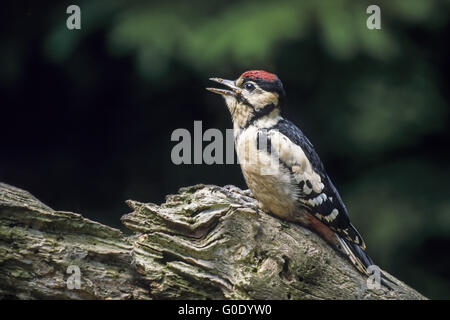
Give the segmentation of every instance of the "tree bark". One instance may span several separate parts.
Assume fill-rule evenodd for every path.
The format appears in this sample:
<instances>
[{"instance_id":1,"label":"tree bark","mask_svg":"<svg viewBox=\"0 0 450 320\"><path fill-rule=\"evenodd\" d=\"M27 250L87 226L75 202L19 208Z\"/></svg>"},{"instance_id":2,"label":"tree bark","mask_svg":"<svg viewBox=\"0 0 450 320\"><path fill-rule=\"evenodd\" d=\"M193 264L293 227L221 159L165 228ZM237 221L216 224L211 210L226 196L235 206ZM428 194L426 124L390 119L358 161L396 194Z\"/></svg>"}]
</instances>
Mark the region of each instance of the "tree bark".
<instances>
[{"instance_id":1,"label":"tree bark","mask_svg":"<svg viewBox=\"0 0 450 320\"><path fill-rule=\"evenodd\" d=\"M281 220L257 209L248 191L243 191L233 186L220 187L199 185L180 189L178 194L169 196L162 205L127 201L133 212L122 216L122 223L134 233L127 235L118 230L84 218L79 214L54 210L39 201L27 192L5 184L0 184L0 298L7 299L300 299L426 299L421 294L391 276L398 283L391 291L385 288L367 289L367 278L358 273L350 263L326 244L320 237L299 225ZM79 274L80 288L74 282Z\"/></svg>"}]
</instances>

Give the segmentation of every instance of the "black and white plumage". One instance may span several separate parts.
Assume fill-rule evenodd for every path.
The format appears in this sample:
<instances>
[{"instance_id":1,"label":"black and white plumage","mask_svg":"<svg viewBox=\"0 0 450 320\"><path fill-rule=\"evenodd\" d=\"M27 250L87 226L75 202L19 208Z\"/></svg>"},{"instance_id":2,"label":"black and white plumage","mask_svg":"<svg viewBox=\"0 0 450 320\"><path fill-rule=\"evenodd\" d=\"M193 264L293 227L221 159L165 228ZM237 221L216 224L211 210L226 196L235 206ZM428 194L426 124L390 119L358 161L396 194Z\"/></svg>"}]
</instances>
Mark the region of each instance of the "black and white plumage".
<instances>
[{"instance_id":1,"label":"black and white plumage","mask_svg":"<svg viewBox=\"0 0 450 320\"><path fill-rule=\"evenodd\" d=\"M335 231L344 238L355 243L363 249L365 249L364 241L357 231L350 222L347 209L335 187L326 173L323 165L312 144L302 132L302 131L289 121L282 118L276 125L269 129L279 131L279 133L286 137L294 144L302 149L310 163L314 172L320 176L320 180L323 186L318 193L312 187L307 185L312 183L306 179L301 180L298 187L301 194L299 201L301 206L305 206L312 214L332 230ZM288 166L291 172L294 168ZM283 165L287 166L284 162Z\"/></svg>"},{"instance_id":2,"label":"black and white plumage","mask_svg":"<svg viewBox=\"0 0 450 320\"><path fill-rule=\"evenodd\" d=\"M339 194L325 170L324 166L311 143L299 128L281 116L281 108L285 95L282 83L276 75L260 70L246 71L235 81L216 78L209 79L229 87L227 89L207 88L213 92L222 95L232 116L236 149L246 183L259 203L260 208L283 219L298 222L315 231L339 251L347 256L360 272L367 274L367 267L374 264L365 251L364 241L350 221L347 210Z\"/></svg>"}]
</instances>

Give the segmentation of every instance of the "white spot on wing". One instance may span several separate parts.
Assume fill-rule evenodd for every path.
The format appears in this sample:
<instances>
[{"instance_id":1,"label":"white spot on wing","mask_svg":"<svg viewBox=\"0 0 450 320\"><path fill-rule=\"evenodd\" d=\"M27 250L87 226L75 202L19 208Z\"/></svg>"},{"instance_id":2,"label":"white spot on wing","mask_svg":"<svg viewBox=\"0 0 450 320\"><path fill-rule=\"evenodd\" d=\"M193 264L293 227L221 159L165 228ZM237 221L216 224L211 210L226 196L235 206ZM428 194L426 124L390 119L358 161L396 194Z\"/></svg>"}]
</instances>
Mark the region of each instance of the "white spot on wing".
<instances>
[{"instance_id":1,"label":"white spot on wing","mask_svg":"<svg viewBox=\"0 0 450 320\"><path fill-rule=\"evenodd\" d=\"M331 221L335 220L339 213L340 212L336 209L333 209L331 213L328 215L324 217L328 222L333 222Z\"/></svg>"},{"instance_id":2,"label":"white spot on wing","mask_svg":"<svg viewBox=\"0 0 450 320\"><path fill-rule=\"evenodd\" d=\"M326 202L327 196L323 193L312 199L309 199L308 202L311 206L316 206L321 205L325 200Z\"/></svg>"}]
</instances>

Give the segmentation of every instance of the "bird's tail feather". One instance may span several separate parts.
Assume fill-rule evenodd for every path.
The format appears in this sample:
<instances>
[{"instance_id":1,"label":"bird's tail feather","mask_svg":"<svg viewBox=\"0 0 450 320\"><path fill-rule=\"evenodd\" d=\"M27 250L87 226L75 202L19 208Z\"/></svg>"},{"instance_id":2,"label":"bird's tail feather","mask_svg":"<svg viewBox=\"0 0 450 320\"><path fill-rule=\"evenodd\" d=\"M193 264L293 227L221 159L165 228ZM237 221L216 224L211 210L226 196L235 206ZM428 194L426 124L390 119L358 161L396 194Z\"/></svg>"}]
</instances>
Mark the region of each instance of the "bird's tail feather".
<instances>
[{"instance_id":1,"label":"bird's tail feather","mask_svg":"<svg viewBox=\"0 0 450 320\"><path fill-rule=\"evenodd\" d=\"M371 266L375 265L373 261L367 253L359 246L353 242L338 236L342 249L342 251L349 259L356 268L362 273L368 276L372 275L371 274L368 269ZM396 285L397 284L390 279L384 274L380 270L380 276L381 284L391 290L393 289L389 283Z\"/></svg>"}]
</instances>

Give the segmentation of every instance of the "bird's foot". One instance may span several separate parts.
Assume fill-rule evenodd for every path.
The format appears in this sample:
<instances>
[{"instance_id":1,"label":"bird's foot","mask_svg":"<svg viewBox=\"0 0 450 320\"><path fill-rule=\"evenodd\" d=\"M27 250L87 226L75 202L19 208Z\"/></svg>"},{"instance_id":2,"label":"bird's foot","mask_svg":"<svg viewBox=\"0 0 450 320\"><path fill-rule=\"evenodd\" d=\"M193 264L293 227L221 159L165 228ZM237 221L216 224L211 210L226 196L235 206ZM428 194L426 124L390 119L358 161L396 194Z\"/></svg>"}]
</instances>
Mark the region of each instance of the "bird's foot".
<instances>
[{"instance_id":1,"label":"bird's foot","mask_svg":"<svg viewBox=\"0 0 450 320\"><path fill-rule=\"evenodd\" d=\"M253 194L250 189L245 189L247 190L242 190L242 194L243 194L248 197L254 198Z\"/></svg>"},{"instance_id":2,"label":"bird's foot","mask_svg":"<svg viewBox=\"0 0 450 320\"><path fill-rule=\"evenodd\" d=\"M263 212L265 211L263 205L260 201L256 200L251 204L249 205L255 212L258 216L261 212Z\"/></svg>"}]
</instances>

